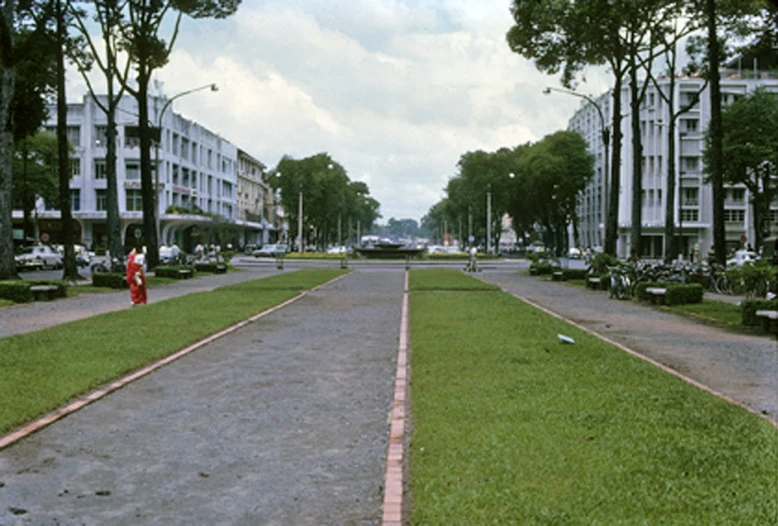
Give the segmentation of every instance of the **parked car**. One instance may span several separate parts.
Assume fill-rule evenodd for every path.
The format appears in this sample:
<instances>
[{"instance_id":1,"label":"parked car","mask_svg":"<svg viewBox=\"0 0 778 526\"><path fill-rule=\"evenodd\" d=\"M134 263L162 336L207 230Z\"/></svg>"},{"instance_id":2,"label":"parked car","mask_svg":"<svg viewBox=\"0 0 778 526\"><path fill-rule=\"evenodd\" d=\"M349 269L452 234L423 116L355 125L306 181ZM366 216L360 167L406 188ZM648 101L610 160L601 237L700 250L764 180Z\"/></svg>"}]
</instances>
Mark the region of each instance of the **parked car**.
<instances>
[{"instance_id":1,"label":"parked car","mask_svg":"<svg viewBox=\"0 0 778 526\"><path fill-rule=\"evenodd\" d=\"M56 269L63 267L63 257L57 252L47 245L34 245L36 246L25 247L15 258L17 269L20 270L55 268Z\"/></svg>"},{"instance_id":2,"label":"parked car","mask_svg":"<svg viewBox=\"0 0 778 526\"><path fill-rule=\"evenodd\" d=\"M741 266L747 262L753 262L757 259L757 255L755 252L746 250L739 250L735 252L734 257L727 260L727 266Z\"/></svg>"},{"instance_id":3,"label":"parked car","mask_svg":"<svg viewBox=\"0 0 778 526\"><path fill-rule=\"evenodd\" d=\"M254 257L280 257L286 254L288 250L288 246L283 244L267 244L252 252Z\"/></svg>"}]
</instances>

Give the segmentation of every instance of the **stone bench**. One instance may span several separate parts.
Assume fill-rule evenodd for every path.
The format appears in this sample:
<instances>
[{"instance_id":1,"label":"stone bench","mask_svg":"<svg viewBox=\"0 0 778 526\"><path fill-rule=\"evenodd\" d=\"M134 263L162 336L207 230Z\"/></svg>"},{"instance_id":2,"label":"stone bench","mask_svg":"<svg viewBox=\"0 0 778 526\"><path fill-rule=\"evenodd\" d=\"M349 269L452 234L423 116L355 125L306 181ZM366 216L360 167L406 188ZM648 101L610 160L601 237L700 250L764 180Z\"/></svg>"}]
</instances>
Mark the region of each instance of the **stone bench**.
<instances>
[{"instance_id":1,"label":"stone bench","mask_svg":"<svg viewBox=\"0 0 778 526\"><path fill-rule=\"evenodd\" d=\"M762 327L765 331L770 332L778 336L778 311L772 310L757 310L755 314L757 317L761 318Z\"/></svg>"},{"instance_id":2,"label":"stone bench","mask_svg":"<svg viewBox=\"0 0 778 526\"><path fill-rule=\"evenodd\" d=\"M652 304L664 304L665 295L666 293L666 288L650 287L645 290L650 295Z\"/></svg>"},{"instance_id":3,"label":"stone bench","mask_svg":"<svg viewBox=\"0 0 778 526\"><path fill-rule=\"evenodd\" d=\"M226 265L220 264L218 264L215 268L215 273L225 273L227 272L227 268Z\"/></svg>"},{"instance_id":4,"label":"stone bench","mask_svg":"<svg viewBox=\"0 0 778 526\"><path fill-rule=\"evenodd\" d=\"M187 279L191 278L192 274L192 271L188 269L181 269L178 271L179 279Z\"/></svg>"},{"instance_id":5,"label":"stone bench","mask_svg":"<svg viewBox=\"0 0 778 526\"><path fill-rule=\"evenodd\" d=\"M587 286L592 289L597 290L601 289L600 288L601 282L601 278L597 277L589 277L587 281Z\"/></svg>"},{"instance_id":6,"label":"stone bench","mask_svg":"<svg viewBox=\"0 0 778 526\"><path fill-rule=\"evenodd\" d=\"M57 287L53 285L34 285L29 288L33 295L34 301L50 301L56 297Z\"/></svg>"},{"instance_id":7,"label":"stone bench","mask_svg":"<svg viewBox=\"0 0 778 526\"><path fill-rule=\"evenodd\" d=\"M560 271L554 271L552 275L552 280L555 281L565 281L565 279L564 272Z\"/></svg>"}]
</instances>

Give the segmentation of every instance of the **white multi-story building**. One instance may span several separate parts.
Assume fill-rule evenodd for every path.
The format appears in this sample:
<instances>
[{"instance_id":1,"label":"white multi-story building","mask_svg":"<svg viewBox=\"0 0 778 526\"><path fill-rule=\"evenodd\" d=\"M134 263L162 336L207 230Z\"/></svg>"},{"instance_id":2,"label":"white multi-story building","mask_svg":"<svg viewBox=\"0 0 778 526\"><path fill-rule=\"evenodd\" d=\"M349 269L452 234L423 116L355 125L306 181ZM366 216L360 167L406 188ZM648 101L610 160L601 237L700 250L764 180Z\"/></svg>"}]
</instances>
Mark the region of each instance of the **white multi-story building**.
<instances>
[{"instance_id":1,"label":"white multi-story building","mask_svg":"<svg viewBox=\"0 0 778 526\"><path fill-rule=\"evenodd\" d=\"M237 225L245 227L240 242L245 245L249 244L260 246L270 242L271 235L277 231L277 224L274 194L267 182L266 166L245 151L238 149Z\"/></svg>"},{"instance_id":2,"label":"white multi-story building","mask_svg":"<svg viewBox=\"0 0 778 526\"><path fill-rule=\"evenodd\" d=\"M649 87L640 110L642 142L642 230L640 256L646 258L662 258L665 246L664 232L666 200L671 198L675 213L675 236L682 235L682 253L687 257L695 251L704 256L712 249L713 233L712 189L703 171L704 134L710 120L710 92L701 78L676 78L675 113L698 97L698 103L677 118L674 138L676 182L674 196L667 193L670 109L653 85ZM582 246L599 247L603 245L608 186L606 154L602 134L602 123L610 127L612 111L611 91L593 100L602 112L602 120L592 102L585 101L570 121L568 128L579 133L586 139L595 158L594 177L583 193L578 208L580 242ZM633 149L630 116L626 114L621 121L622 140L617 255L625 258L631 251L630 241L633 185L632 168ZM743 185L725 186L725 223L727 247L732 249L755 238L749 192ZM752 75L748 78L734 72L721 78L722 105L728 104L762 86L778 94L778 79ZM778 229L778 202L772 202L769 225L774 233ZM622 91L622 108L629 113L629 87ZM669 78L658 82L665 93L669 88Z\"/></svg>"},{"instance_id":3,"label":"white multi-story building","mask_svg":"<svg viewBox=\"0 0 778 526\"><path fill-rule=\"evenodd\" d=\"M241 244L249 240L265 239L276 229L265 219L269 192L263 177L265 166L216 133L170 110L163 113L167 99L163 97L149 97L150 119L160 124L160 141L151 152L153 176L157 191L160 244L175 244L190 252L196 244ZM74 149L71 155L71 207L77 239L89 247L105 247L107 242L106 207L106 141L107 117L91 96L85 96L82 103L69 104L67 116L68 137ZM120 102L117 113L117 185L123 244L127 245L141 243L143 230L139 140L137 136L137 100L126 95ZM37 238L56 241L60 231L60 213L41 199L34 214L37 219ZM56 129L56 111L51 111L52 118L45 125L50 132ZM240 199L239 181L242 177L242 190L251 196L245 201Z\"/></svg>"}]
</instances>

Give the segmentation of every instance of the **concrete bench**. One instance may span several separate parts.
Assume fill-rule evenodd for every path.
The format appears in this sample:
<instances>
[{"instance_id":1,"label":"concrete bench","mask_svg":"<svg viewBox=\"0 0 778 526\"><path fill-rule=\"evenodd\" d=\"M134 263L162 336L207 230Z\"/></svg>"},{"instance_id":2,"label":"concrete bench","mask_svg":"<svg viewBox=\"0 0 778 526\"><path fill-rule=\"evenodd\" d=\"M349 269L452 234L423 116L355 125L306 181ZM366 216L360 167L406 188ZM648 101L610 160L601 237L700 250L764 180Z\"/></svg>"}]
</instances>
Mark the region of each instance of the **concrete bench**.
<instances>
[{"instance_id":1,"label":"concrete bench","mask_svg":"<svg viewBox=\"0 0 778 526\"><path fill-rule=\"evenodd\" d=\"M56 297L57 287L53 285L34 285L29 288L33 295L34 301L50 301Z\"/></svg>"},{"instance_id":2,"label":"concrete bench","mask_svg":"<svg viewBox=\"0 0 778 526\"><path fill-rule=\"evenodd\" d=\"M179 279L187 279L191 278L192 274L192 271L187 269L179 269L178 273L179 277Z\"/></svg>"},{"instance_id":3,"label":"concrete bench","mask_svg":"<svg viewBox=\"0 0 778 526\"><path fill-rule=\"evenodd\" d=\"M601 278L597 277L590 277L587 282L587 286L592 289L596 290L600 290Z\"/></svg>"},{"instance_id":4,"label":"concrete bench","mask_svg":"<svg viewBox=\"0 0 778 526\"><path fill-rule=\"evenodd\" d=\"M227 272L227 268L226 265L220 264L218 264L215 268L215 273L225 273Z\"/></svg>"},{"instance_id":5,"label":"concrete bench","mask_svg":"<svg viewBox=\"0 0 778 526\"><path fill-rule=\"evenodd\" d=\"M762 327L765 331L770 332L778 336L778 311L770 310L757 310L755 314L757 317L761 318Z\"/></svg>"},{"instance_id":6,"label":"concrete bench","mask_svg":"<svg viewBox=\"0 0 778 526\"><path fill-rule=\"evenodd\" d=\"M565 281L565 279L564 272L560 271L555 271L552 276L552 280L555 281Z\"/></svg>"},{"instance_id":7,"label":"concrete bench","mask_svg":"<svg viewBox=\"0 0 778 526\"><path fill-rule=\"evenodd\" d=\"M663 304L664 302L666 292L666 288L650 287L645 290L650 295L652 304Z\"/></svg>"}]
</instances>

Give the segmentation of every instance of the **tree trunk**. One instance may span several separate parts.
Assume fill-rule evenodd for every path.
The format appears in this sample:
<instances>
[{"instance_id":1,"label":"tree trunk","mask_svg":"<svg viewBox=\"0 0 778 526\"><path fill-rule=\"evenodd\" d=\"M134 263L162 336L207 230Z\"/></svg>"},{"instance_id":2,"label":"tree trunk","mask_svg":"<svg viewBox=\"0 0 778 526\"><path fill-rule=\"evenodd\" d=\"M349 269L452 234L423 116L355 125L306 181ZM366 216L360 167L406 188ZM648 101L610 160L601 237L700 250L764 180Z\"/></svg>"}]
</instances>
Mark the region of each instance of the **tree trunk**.
<instances>
[{"instance_id":1,"label":"tree trunk","mask_svg":"<svg viewBox=\"0 0 778 526\"><path fill-rule=\"evenodd\" d=\"M640 124L640 99L637 72L634 53L630 57L630 67L629 71L630 85L631 128L632 132L632 179L633 185L632 192L631 231L631 248L630 252L634 251L637 255L641 257L642 217L642 162L642 142Z\"/></svg>"},{"instance_id":2,"label":"tree trunk","mask_svg":"<svg viewBox=\"0 0 778 526\"><path fill-rule=\"evenodd\" d=\"M720 61L720 45L717 35L717 26L715 0L707 0L708 57L709 61L711 112L711 118L709 126L710 140L710 178L712 187L713 209L713 244L715 261L722 265L726 265L726 243L724 217L724 195L722 157L722 121L721 110Z\"/></svg>"},{"instance_id":3,"label":"tree trunk","mask_svg":"<svg viewBox=\"0 0 778 526\"><path fill-rule=\"evenodd\" d=\"M56 4L57 44L57 134L58 162L59 196L59 206L61 214L62 241L64 248L64 261L63 280L74 281L80 278L75 260L73 233L73 222L71 208L69 183L70 179L68 142L67 135L67 105L65 81L65 66L64 62L65 48L65 42L67 31L65 19L65 7L62 0L58 0Z\"/></svg>"},{"instance_id":4,"label":"tree trunk","mask_svg":"<svg viewBox=\"0 0 778 526\"><path fill-rule=\"evenodd\" d=\"M675 154L676 148L675 138L676 120L674 103L675 99L675 70L673 66L670 77L668 98L669 112L668 135L668 150L667 171L665 205L665 227L664 231L665 243L665 263L669 263L676 258L678 253L681 249L682 239L675 241L675 204L676 182ZM682 205L682 192L679 187L679 210Z\"/></svg>"},{"instance_id":5,"label":"tree trunk","mask_svg":"<svg viewBox=\"0 0 778 526\"><path fill-rule=\"evenodd\" d=\"M611 180L608 198L608 211L604 245L603 249L606 254L617 256L618 226L620 187L621 153L622 145L621 116L621 100L622 78L617 74L614 85L612 107L612 144L610 174Z\"/></svg>"},{"instance_id":6,"label":"tree trunk","mask_svg":"<svg viewBox=\"0 0 778 526\"><path fill-rule=\"evenodd\" d=\"M107 185L106 194L107 247L111 256L121 258L124 254L122 239L122 232L118 198L116 162L116 119L115 114L116 104L113 99L112 89L109 84L108 93L107 130L106 137L107 141L106 164L106 181Z\"/></svg>"},{"instance_id":7,"label":"tree trunk","mask_svg":"<svg viewBox=\"0 0 778 526\"><path fill-rule=\"evenodd\" d=\"M143 216L143 227L146 250L147 248L146 258L148 269L155 269L159 261L156 225L156 204L154 182L152 178L151 151L152 144L149 125L148 86L150 79L146 73L141 72L138 77L138 92L139 118L141 185Z\"/></svg>"},{"instance_id":8,"label":"tree trunk","mask_svg":"<svg viewBox=\"0 0 778 526\"><path fill-rule=\"evenodd\" d=\"M13 237L12 202L12 167L13 145L13 124L11 106L14 94L15 80L13 58L13 40L15 0L5 0L2 7L2 19L0 29L0 51L1 55L0 74L0 279L13 279L18 277L14 257Z\"/></svg>"}]
</instances>

